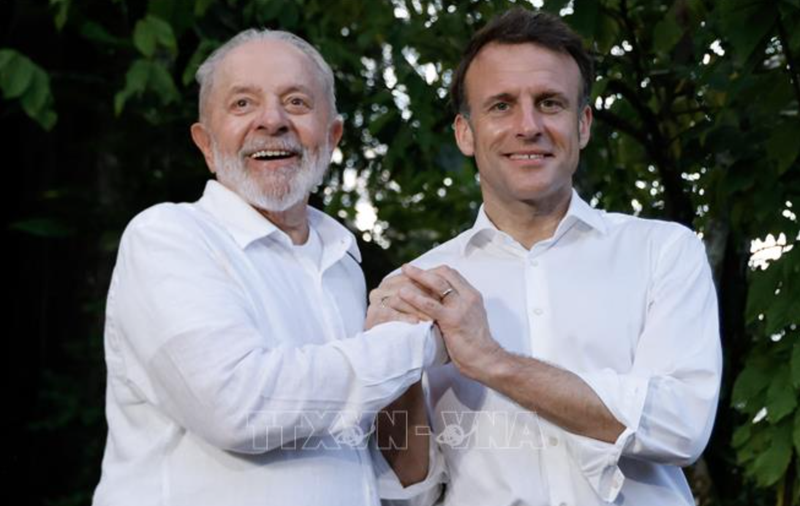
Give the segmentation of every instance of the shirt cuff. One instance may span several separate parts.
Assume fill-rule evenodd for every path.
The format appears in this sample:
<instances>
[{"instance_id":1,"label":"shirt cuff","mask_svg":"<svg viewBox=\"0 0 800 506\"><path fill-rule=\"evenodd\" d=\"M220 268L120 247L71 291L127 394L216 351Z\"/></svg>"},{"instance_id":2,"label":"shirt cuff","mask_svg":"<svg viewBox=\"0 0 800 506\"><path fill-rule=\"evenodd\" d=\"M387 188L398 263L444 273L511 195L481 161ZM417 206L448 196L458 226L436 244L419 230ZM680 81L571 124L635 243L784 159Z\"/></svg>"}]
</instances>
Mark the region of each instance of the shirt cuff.
<instances>
[{"instance_id":1,"label":"shirt cuff","mask_svg":"<svg viewBox=\"0 0 800 506\"><path fill-rule=\"evenodd\" d=\"M439 327L431 322L428 322L428 336L426 337L424 368L435 366L444 365L449 361L449 355L442 336Z\"/></svg>"},{"instance_id":2,"label":"shirt cuff","mask_svg":"<svg viewBox=\"0 0 800 506\"><path fill-rule=\"evenodd\" d=\"M608 502L613 502L622 488L625 478L618 465L619 460L623 454L632 444L641 419L647 394L649 379L630 375L621 375L609 369L589 373L576 373L598 396L612 414L625 428L614 443L610 443L571 433L567 433L567 446L570 454L584 476L602 500Z\"/></svg>"},{"instance_id":3,"label":"shirt cuff","mask_svg":"<svg viewBox=\"0 0 800 506\"><path fill-rule=\"evenodd\" d=\"M429 466L428 473L423 481L404 487L401 483L377 446L373 437L370 447L372 455L373 467L377 479L379 495L384 505L391 504L398 504L391 501L404 501L402 505L417 506L430 506L441 496L442 484L446 481L445 462L442 454L432 434L429 440Z\"/></svg>"}]
</instances>

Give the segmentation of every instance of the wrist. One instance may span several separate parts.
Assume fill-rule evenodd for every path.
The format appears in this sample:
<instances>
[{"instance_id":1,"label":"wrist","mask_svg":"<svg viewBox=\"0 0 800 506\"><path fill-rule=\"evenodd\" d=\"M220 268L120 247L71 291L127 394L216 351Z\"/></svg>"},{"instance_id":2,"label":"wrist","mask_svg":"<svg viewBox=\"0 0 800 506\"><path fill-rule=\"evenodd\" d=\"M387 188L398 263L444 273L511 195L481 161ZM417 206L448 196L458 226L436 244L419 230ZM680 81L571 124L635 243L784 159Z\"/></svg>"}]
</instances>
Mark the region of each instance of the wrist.
<instances>
[{"instance_id":1,"label":"wrist","mask_svg":"<svg viewBox=\"0 0 800 506\"><path fill-rule=\"evenodd\" d=\"M508 367L507 365L510 354L505 350L495 341L491 339L490 344L486 348L476 355L474 359L461 368L464 375L483 384L487 384L495 378L500 377Z\"/></svg>"}]
</instances>

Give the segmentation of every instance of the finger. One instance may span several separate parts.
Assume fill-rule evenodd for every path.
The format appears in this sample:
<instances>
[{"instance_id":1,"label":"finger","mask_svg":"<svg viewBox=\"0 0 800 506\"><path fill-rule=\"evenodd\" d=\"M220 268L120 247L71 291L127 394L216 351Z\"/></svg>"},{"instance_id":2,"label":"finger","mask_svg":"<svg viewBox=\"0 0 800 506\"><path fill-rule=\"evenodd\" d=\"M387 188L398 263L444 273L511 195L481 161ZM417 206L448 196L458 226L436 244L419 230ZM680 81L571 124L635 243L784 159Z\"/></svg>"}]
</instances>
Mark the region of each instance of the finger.
<instances>
[{"instance_id":1,"label":"finger","mask_svg":"<svg viewBox=\"0 0 800 506\"><path fill-rule=\"evenodd\" d=\"M433 297L409 290L404 289L397 293L401 299L413 307L419 312L430 317L431 319L436 320L443 316L445 309L438 299Z\"/></svg>"},{"instance_id":2,"label":"finger","mask_svg":"<svg viewBox=\"0 0 800 506\"><path fill-rule=\"evenodd\" d=\"M398 296L394 296L386 299L382 303L384 307L389 308L397 312L418 317L422 316L424 320L428 321L430 318L420 313L412 306Z\"/></svg>"},{"instance_id":3,"label":"finger","mask_svg":"<svg viewBox=\"0 0 800 506\"><path fill-rule=\"evenodd\" d=\"M394 275L384 278L380 284L378 288L388 289L397 287L410 282L410 281L404 274L399 273Z\"/></svg>"},{"instance_id":4,"label":"finger","mask_svg":"<svg viewBox=\"0 0 800 506\"><path fill-rule=\"evenodd\" d=\"M446 265L442 265L432 269L436 274L442 278L454 288L458 292L464 294L468 292L478 291L455 269Z\"/></svg>"},{"instance_id":5,"label":"finger","mask_svg":"<svg viewBox=\"0 0 800 506\"><path fill-rule=\"evenodd\" d=\"M426 289L403 274L397 274L397 275L385 278L378 287L371 291L368 298L370 304L377 304L389 297L397 293L401 288L406 287L415 288L421 291L428 291Z\"/></svg>"},{"instance_id":6,"label":"finger","mask_svg":"<svg viewBox=\"0 0 800 506\"><path fill-rule=\"evenodd\" d=\"M414 281L424 287L435 295L439 297L451 287L447 280L436 273L431 271L426 271L406 263L402 268L404 273L405 274Z\"/></svg>"}]
</instances>

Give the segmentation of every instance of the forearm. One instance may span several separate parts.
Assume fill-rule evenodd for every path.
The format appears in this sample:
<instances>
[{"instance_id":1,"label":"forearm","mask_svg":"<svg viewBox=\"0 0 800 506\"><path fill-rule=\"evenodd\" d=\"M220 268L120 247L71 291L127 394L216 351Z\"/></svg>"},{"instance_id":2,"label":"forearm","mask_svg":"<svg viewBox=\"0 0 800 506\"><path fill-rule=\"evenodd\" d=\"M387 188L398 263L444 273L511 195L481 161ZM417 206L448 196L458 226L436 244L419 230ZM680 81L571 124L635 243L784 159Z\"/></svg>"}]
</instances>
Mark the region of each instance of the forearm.
<instances>
[{"instance_id":1,"label":"forearm","mask_svg":"<svg viewBox=\"0 0 800 506\"><path fill-rule=\"evenodd\" d=\"M494 360L487 366L469 373L474 379L499 392L521 405L568 431L588 437L612 443L621 435L625 428L613 415L594 391L579 377L573 373L533 358L520 356L502 350L494 354Z\"/></svg>"},{"instance_id":2,"label":"forearm","mask_svg":"<svg viewBox=\"0 0 800 506\"><path fill-rule=\"evenodd\" d=\"M420 381L413 385L399 398L381 411L376 418L378 445L384 457L391 467L404 487L420 482L427 476L430 464L429 459L430 430L425 410L424 395Z\"/></svg>"}]
</instances>

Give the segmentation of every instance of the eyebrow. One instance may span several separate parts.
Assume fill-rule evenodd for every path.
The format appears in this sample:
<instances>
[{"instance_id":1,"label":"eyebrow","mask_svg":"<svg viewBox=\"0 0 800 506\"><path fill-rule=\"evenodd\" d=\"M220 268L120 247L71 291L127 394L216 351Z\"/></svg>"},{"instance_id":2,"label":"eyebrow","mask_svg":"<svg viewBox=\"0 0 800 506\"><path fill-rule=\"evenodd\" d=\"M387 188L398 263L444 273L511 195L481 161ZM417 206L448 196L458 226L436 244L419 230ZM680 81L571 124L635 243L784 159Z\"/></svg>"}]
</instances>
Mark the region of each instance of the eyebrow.
<instances>
[{"instance_id":1,"label":"eyebrow","mask_svg":"<svg viewBox=\"0 0 800 506\"><path fill-rule=\"evenodd\" d=\"M287 94L295 92L300 92L311 97L315 96L310 88L301 84L297 84L291 86L282 93Z\"/></svg>"},{"instance_id":2,"label":"eyebrow","mask_svg":"<svg viewBox=\"0 0 800 506\"><path fill-rule=\"evenodd\" d=\"M510 93L504 92L502 93L496 94L489 97L483 101L482 106L485 108L498 101L512 102L516 102L516 97Z\"/></svg>"},{"instance_id":3,"label":"eyebrow","mask_svg":"<svg viewBox=\"0 0 800 506\"><path fill-rule=\"evenodd\" d=\"M551 89L547 89L540 92L535 95L535 102L550 98L557 98L563 101L567 105L572 104L567 95L560 91ZM517 96L508 92L503 92L491 96L484 100L482 106L485 108L498 101L512 102L517 102Z\"/></svg>"},{"instance_id":4,"label":"eyebrow","mask_svg":"<svg viewBox=\"0 0 800 506\"><path fill-rule=\"evenodd\" d=\"M227 96L231 96L239 94L258 94L261 90L259 87L250 85L238 85L230 89ZM298 84L291 86L282 92L283 95L295 92L300 92L310 96L313 96L312 90L304 85Z\"/></svg>"},{"instance_id":5,"label":"eyebrow","mask_svg":"<svg viewBox=\"0 0 800 506\"><path fill-rule=\"evenodd\" d=\"M568 96L562 92L554 90L546 90L536 95L536 102L546 99L553 98L557 98L563 101L568 106L571 102Z\"/></svg>"},{"instance_id":6,"label":"eyebrow","mask_svg":"<svg viewBox=\"0 0 800 506\"><path fill-rule=\"evenodd\" d=\"M244 85L239 86L235 86L231 88L227 95L231 96L239 94L255 94L259 91L259 87Z\"/></svg>"}]
</instances>

